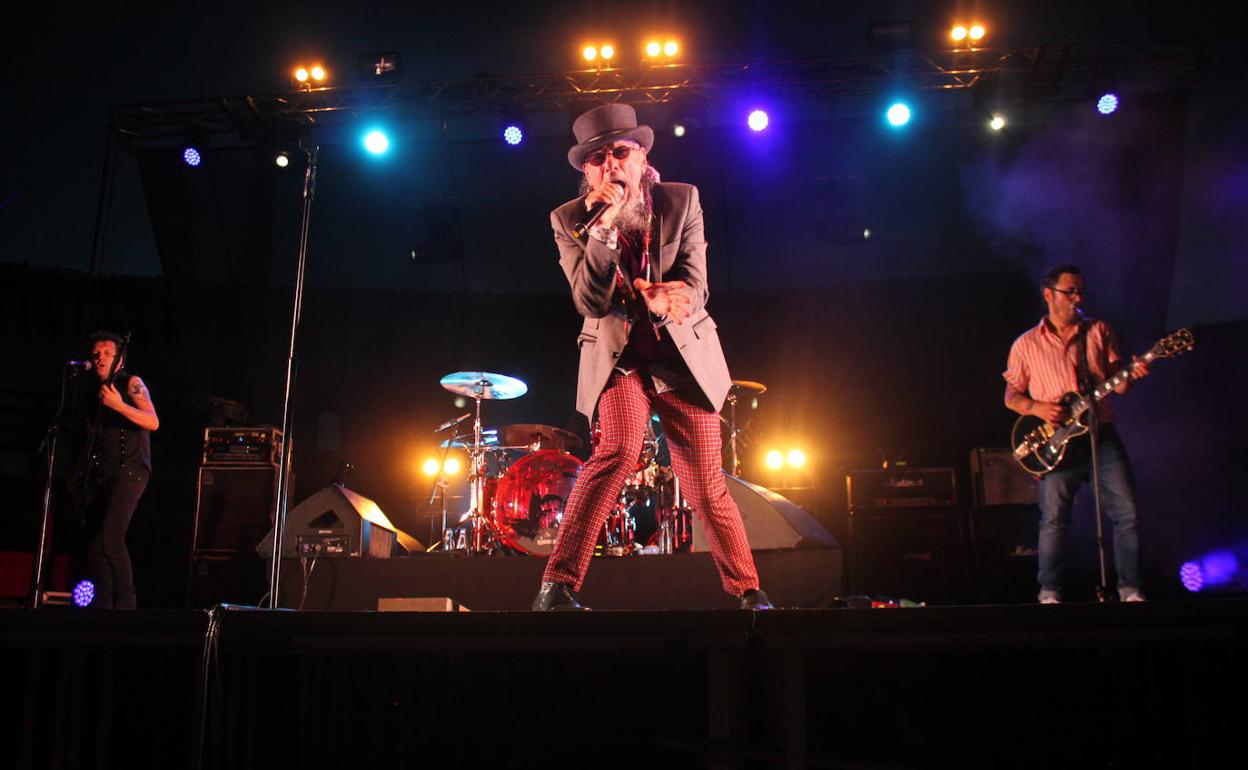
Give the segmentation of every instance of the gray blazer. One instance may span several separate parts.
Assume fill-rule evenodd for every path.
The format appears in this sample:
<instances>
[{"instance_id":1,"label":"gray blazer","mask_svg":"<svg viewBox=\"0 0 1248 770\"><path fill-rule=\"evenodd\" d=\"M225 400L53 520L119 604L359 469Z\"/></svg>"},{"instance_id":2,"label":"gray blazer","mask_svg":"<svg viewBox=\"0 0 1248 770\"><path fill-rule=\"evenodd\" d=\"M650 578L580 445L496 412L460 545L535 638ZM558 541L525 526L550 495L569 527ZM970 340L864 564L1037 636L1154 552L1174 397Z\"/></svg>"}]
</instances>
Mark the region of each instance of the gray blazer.
<instances>
[{"instance_id":1,"label":"gray blazer","mask_svg":"<svg viewBox=\"0 0 1248 770\"><path fill-rule=\"evenodd\" d=\"M732 383L714 322L705 309L708 293L703 216L697 188L688 184L662 183L655 185L652 195L658 240L659 270L649 278L655 281L684 280L691 288L691 315L680 324L663 323L701 390L716 411L721 409ZM616 297L614 266L621 255L588 235L579 241L571 235L574 226L585 217L584 198L576 198L551 212L551 222L562 268L568 280L576 309L585 318L577 341L580 353L576 408L592 421L597 401L628 339L630 326L621 299Z\"/></svg>"}]
</instances>

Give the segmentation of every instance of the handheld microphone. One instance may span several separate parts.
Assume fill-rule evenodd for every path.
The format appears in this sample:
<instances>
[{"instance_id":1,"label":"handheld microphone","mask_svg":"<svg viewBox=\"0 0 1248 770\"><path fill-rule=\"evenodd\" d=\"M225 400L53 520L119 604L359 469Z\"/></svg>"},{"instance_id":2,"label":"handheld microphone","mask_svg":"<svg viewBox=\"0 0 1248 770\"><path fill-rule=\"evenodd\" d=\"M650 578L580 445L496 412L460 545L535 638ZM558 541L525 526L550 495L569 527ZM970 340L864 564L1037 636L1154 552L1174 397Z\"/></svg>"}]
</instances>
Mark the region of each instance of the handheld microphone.
<instances>
[{"instance_id":1,"label":"handheld microphone","mask_svg":"<svg viewBox=\"0 0 1248 770\"><path fill-rule=\"evenodd\" d=\"M90 370L94 368L94 363L90 361L71 360L66 362L65 366L80 370Z\"/></svg>"},{"instance_id":2,"label":"handheld microphone","mask_svg":"<svg viewBox=\"0 0 1248 770\"><path fill-rule=\"evenodd\" d=\"M435 429L434 434L439 433L452 427L472 416L472 412L467 412L442 424L437 428Z\"/></svg>"},{"instance_id":3,"label":"handheld microphone","mask_svg":"<svg viewBox=\"0 0 1248 770\"><path fill-rule=\"evenodd\" d=\"M604 201L598 201L589 209L585 220L574 227L572 233L575 238L582 238L597 221L611 204ZM625 182L621 180L613 179L611 181L625 191L627 190Z\"/></svg>"}]
</instances>

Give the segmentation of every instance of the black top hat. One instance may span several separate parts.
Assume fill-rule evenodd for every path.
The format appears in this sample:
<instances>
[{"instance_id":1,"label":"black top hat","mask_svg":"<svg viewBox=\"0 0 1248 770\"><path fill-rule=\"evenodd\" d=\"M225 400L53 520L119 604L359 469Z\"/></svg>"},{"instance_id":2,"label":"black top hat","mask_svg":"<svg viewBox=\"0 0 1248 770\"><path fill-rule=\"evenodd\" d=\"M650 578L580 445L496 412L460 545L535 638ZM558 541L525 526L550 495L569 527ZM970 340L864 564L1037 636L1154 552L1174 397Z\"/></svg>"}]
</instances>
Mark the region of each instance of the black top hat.
<instances>
[{"instance_id":1,"label":"black top hat","mask_svg":"<svg viewBox=\"0 0 1248 770\"><path fill-rule=\"evenodd\" d=\"M578 143L568 151L568 160L573 167L580 172L585 157L595 148L620 140L627 139L637 142L648 152L653 145L654 133L648 125L638 125L634 108L629 104L611 103L592 108L579 116L574 122L573 131Z\"/></svg>"}]
</instances>

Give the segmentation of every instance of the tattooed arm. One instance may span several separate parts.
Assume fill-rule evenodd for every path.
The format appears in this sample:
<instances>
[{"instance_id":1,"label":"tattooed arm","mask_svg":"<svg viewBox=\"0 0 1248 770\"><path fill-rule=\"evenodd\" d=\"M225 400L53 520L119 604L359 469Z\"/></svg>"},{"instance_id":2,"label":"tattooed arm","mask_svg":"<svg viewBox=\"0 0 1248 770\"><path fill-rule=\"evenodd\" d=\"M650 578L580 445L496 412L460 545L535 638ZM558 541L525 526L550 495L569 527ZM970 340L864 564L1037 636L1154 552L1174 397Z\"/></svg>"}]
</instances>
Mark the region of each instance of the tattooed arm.
<instances>
[{"instance_id":1,"label":"tattooed arm","mask_svg":"<svg viewBox=\"0 0 1248 770\"><path fill-rule=\"evenodd\" d=\"M102 404L113 409L141 428L151 431L157 430L159 426L159 419L146 386L138 376L132 376L127 386L129 399L133 405L127 402L113 385L106 385L101 388L100 399Z\"/></svg>"}]
</instances>

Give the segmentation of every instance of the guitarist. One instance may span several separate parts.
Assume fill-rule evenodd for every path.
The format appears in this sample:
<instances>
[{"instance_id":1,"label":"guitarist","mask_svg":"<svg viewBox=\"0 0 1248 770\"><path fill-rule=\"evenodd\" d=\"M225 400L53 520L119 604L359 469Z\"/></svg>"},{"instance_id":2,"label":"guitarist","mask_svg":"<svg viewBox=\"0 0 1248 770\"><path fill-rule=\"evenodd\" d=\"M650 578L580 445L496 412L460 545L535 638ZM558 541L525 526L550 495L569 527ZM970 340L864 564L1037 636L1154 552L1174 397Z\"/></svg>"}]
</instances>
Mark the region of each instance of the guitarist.
<instances>
[{"instance_id":1,"label":"guitarist","mask_svg":"<svg viewBox=\"0 0 1248 770\"><path fill-rule=\"evenodd\" d=\"M140 378L123 370L122 338L112 332L100 331L89 337L88 346L94 377L85 388L87 434L84 439L79 466L82 476L75 491L83 505L87 564L96 592L92 607L133 609L136 605L131 563L126 544L127 530L139 500L148 485L152 468L149 433L159 428L159 420L147 388Z\"/></svg>"},{"instance_id":2,"label":"guitarist","mask_svg":"<svg viewBox=\"0 0 1248 770\"><path fill-rule=\"evenodd\" d=\"M1058 425L1071 416L1061 398L1072 391L1087 392L1123 367L1114 331L1106 322L1084 318L1080 308L1087 297L1085 281L1077 266L1065 264L1048 269L1042 280L1042 295L1049 311L1039 324L1017 338L1011 348L1005 373L1005 406L1020 414L1034 416ZM1113 544L1119 596L1122 601L1143 601L1138 564L1137 508L1132 474L1126 449L1114 428L1112 411L1104 399L1096 403L1099 439L1097 444L1102 506L1114 526ZM1072 504L1079 485L1090 481L1091 461L1086 435L1073 440L1064 463L1038 481L1039 531L1038 558L1039 603L1060 604L1063 575L1062 550ZM1149 374L1145 363L1135 360L1130 377L1115 392L1125 393L1131 382Z\"/></svg>"}]
</instances>

